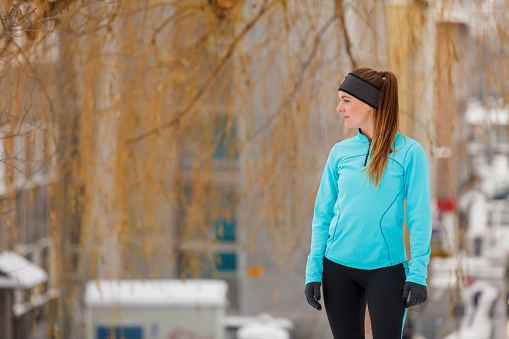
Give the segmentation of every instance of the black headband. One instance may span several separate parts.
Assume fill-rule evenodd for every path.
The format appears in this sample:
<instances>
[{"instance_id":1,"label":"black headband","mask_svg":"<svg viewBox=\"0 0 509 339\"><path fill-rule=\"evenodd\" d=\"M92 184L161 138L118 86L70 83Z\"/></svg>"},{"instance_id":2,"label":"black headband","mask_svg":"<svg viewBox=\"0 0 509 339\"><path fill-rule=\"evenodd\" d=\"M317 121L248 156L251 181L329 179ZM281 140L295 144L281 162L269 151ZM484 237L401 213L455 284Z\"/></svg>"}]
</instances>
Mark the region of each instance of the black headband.
<instances>
[{"instance_id":1,"label":"black headband","mask_svg":"<svg viewBox=\"0 0 509 339\"><path fill-rule=\"evenodd\" d=\"M342 81L339 86L338 91L342 91L347 93L362 101L372 107L377 109L380 91L377 87L363 79L353 74L348 73Z\"/></svg>"}]
</instances>

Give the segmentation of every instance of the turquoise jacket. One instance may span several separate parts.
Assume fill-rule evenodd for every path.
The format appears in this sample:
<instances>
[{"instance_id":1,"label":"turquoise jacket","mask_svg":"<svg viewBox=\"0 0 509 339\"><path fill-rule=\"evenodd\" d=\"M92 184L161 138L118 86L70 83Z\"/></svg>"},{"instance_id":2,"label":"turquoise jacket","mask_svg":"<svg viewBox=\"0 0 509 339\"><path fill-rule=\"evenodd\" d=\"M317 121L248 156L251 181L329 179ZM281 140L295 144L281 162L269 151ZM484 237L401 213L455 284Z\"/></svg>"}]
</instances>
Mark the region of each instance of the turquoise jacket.
<instances>
[{"instance_id":1,"label":"turquoise jacket","mask_svg":"<svg viewBox=\"0 0 509 339\"><path fill-rule=\"evenodd\" d=\"M311 249L306 265L306 282L322 282L323 262L324 257L339 264L354 268L368 270L391 266L403 263L406 271L406 281L412 282L426 286L427 268L430 257L430 242L432 228L430 206L429 172L427 158L420 143L398 132L389 157L387 167L378 189L370 185L365 171L361 172L369 162L370 140L358 129L357 136L338 142L331 150L325 166L315 203L312 231ZM411 260L407 263L405 247L403 239L404 211L405 198L407 223L410 233L410 252Z\"/></svg>"}]
</instances>

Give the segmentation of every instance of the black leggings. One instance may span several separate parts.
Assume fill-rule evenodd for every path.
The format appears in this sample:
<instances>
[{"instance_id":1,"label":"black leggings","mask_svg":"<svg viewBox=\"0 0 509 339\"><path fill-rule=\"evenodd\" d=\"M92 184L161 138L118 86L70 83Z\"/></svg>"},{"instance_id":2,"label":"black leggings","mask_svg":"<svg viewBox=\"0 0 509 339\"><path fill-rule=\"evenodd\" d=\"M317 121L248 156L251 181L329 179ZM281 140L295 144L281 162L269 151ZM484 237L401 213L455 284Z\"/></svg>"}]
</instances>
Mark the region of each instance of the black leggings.
<instances>
[{"instance_id":1,"label":"black leggings","mask_svg":"<svg viewBox=\"0 0 509 339\"><path fill-rule=\"evenodd\" d=\"M335 339L353 339L364 338L365 314L367 302L371 321L371 325L374 339L391 339L402 338L402 330L407 308L401 298L403 291L406 277L403 263L393 266L370 270L364 270L347 267L324 258L322 285L325 309L332 332Z\"/></svg>"}]
</instances>

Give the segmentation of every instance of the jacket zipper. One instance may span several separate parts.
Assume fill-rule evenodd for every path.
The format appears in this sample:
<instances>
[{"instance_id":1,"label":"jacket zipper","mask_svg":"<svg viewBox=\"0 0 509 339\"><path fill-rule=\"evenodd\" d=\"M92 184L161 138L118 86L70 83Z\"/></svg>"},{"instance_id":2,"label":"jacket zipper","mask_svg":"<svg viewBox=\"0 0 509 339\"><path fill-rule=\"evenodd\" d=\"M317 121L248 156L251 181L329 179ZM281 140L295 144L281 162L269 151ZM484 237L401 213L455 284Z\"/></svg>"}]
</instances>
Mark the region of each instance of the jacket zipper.
<instances>
[{"instance_id":1,"label":"jacket zipper","mask_svg":"<svg viewBox=\"0 0 509 339\"><path fill-rule=\"evenodd\" d=\"M370 149L371 140L370 139L368 149L365 159L364 167L366 166L369 153Z\"/></svg>"}]
</instances>

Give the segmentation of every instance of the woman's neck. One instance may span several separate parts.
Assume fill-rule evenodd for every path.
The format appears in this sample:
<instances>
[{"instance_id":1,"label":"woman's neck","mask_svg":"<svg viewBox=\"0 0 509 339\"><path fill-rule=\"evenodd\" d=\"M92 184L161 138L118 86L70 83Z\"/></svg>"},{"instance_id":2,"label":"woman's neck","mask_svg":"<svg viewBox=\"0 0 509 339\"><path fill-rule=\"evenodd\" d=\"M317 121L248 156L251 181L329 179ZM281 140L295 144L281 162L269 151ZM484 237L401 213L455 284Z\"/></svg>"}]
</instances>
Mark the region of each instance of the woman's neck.
<instances>
[{"instance_id":1,"label":"woman's neck","mask_svg":"<svg viewBox=\"0 0 509 339\"><path fill-rule=\"evenodd\" d=\"M361 133L366 136L369 140L370 142L372 139L373 133L369 131L365 128L366 129L360 128Z\"/></svg>"}]
</instances>

